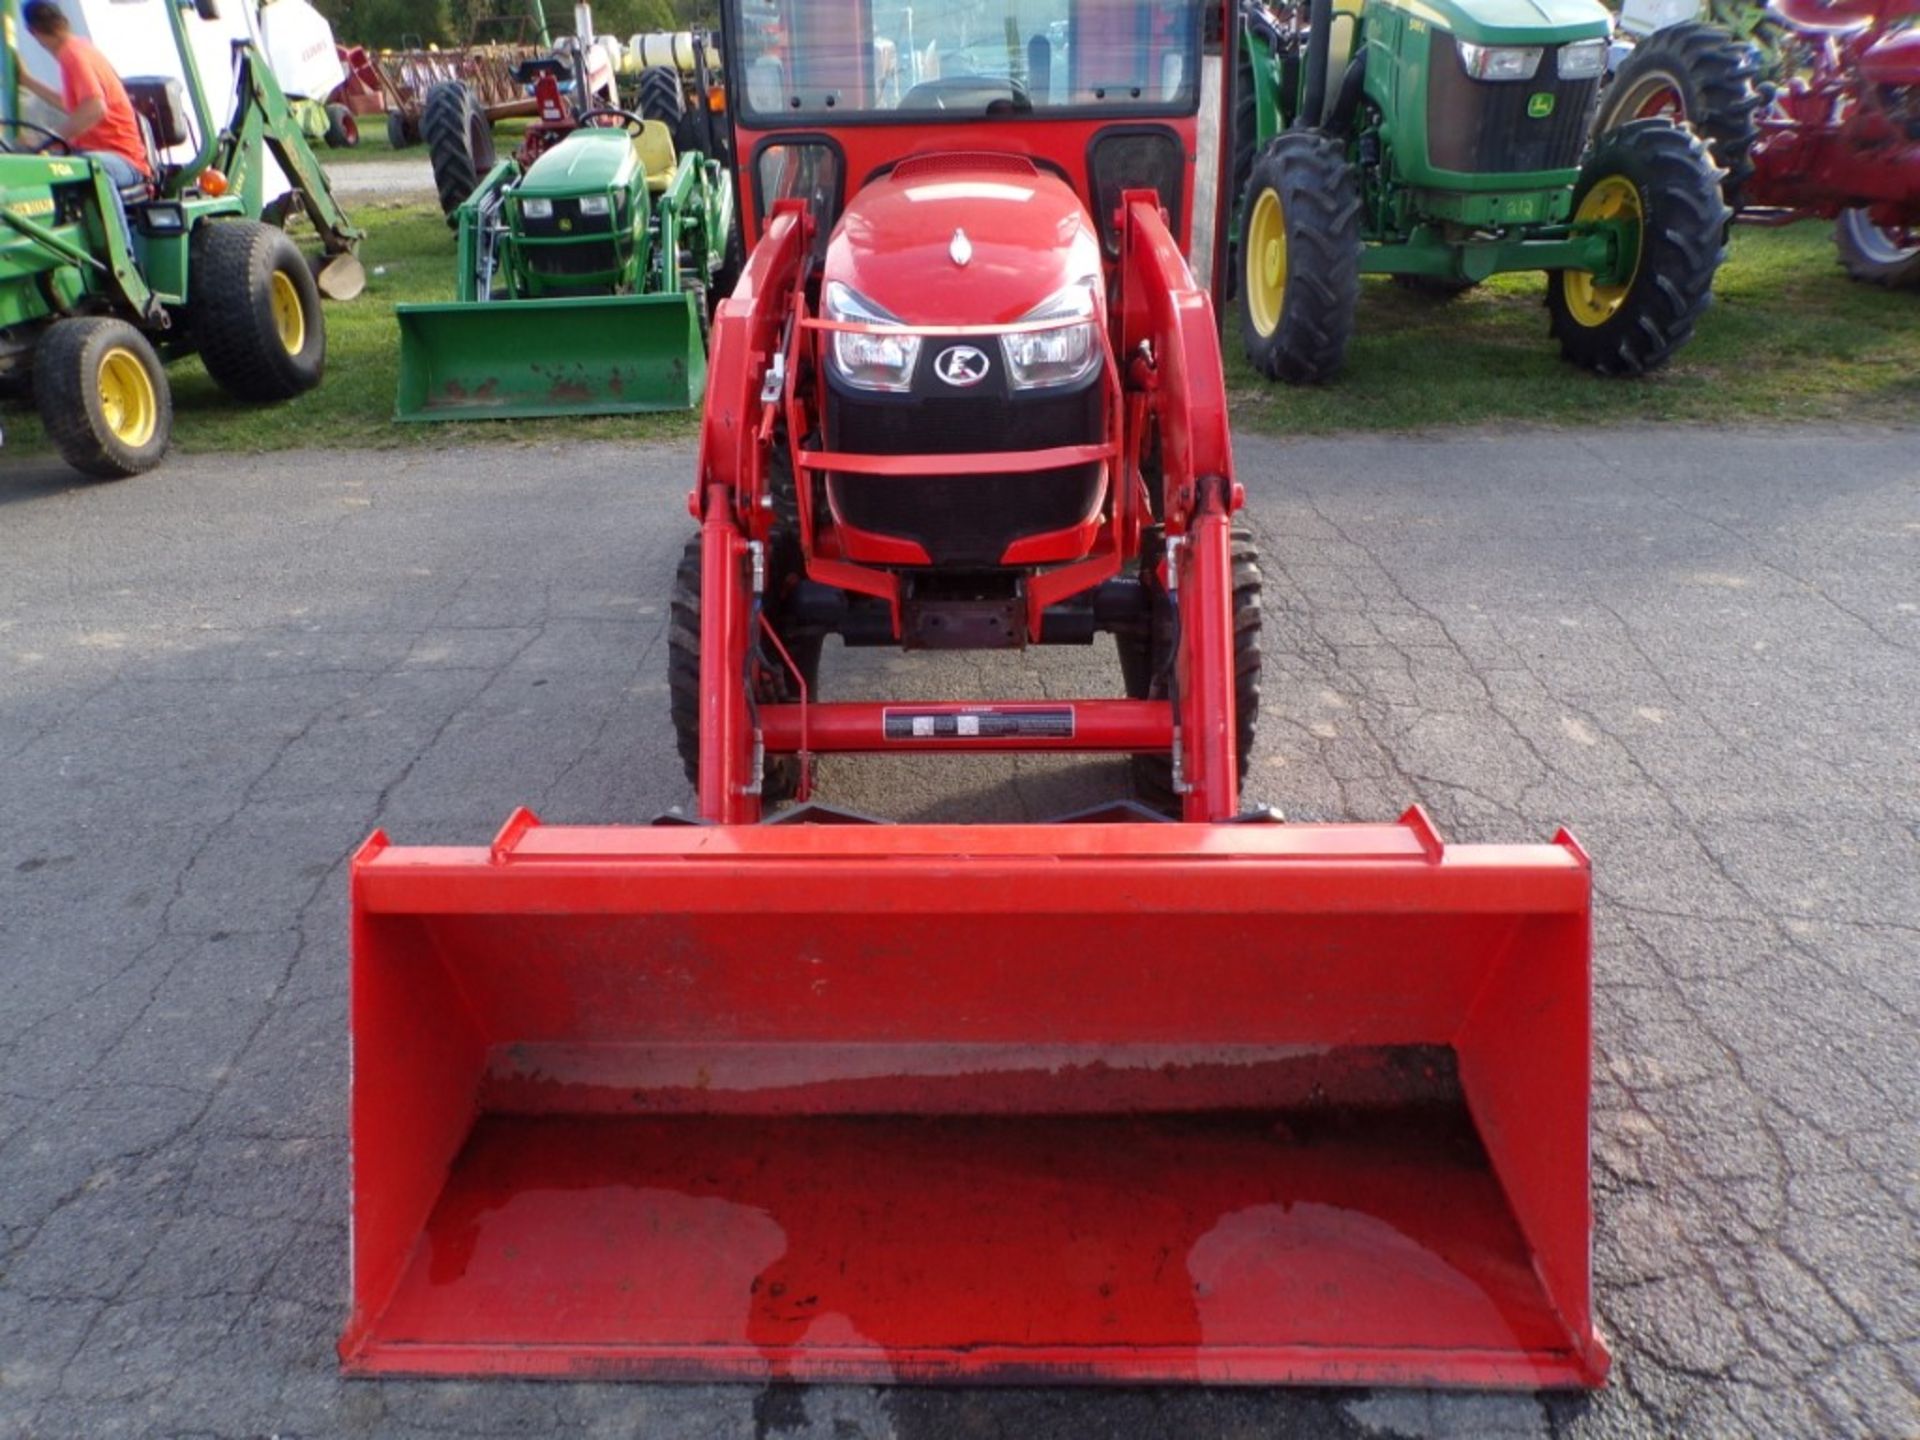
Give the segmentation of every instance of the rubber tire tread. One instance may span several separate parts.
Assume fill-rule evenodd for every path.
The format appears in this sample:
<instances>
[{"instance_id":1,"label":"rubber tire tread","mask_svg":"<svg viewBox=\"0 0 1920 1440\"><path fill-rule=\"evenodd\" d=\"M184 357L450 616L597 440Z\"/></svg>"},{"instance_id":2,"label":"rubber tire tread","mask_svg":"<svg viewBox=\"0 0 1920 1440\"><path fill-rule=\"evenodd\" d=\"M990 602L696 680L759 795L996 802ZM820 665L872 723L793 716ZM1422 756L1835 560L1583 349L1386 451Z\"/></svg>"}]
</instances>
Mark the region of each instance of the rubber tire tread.
<instances>
[{"instance_id":1,"label":"rubber tire tread","mask_svg":"<svg viewBox=\"0 0 1920 1440\"><path fill-rule=\"evenodd\" d=\"M1594 129L1596 137L1618 130L1632 118L1615 115L1611 108L1648 74L1664 75L1680 94L1683 115L1689 126L1705 140L1714 162L1726 172L1720 184L1728 208L1738 210L1755 168L1752 158L1763 101L1755 85L1759 77L1759 57L1752 48L1710 23L1686 22L1658 31L1635 44L1604 91Z\"/></svg>"},{"instance_id":2,"label":"rubber tire tread","mask_svg":"<svg viewBox=\"0 0 1920 1440\"><path fill-rule=\"evenodd\" d=\"M224 392L242 402L271 403L290 399L317 386L324 375L326 348L324 313L314 274L297 246L284 232L260 223L236 219L202 221L192 236L189 320L205 368ZM305 343L298 355L290 355L281 341L271 311L271 276L277 271L287 275L300 298L306 325Z\"/></svg>"},{"instance_id":3,"label":"rubber tire tread","mask_svg":"<svg viewBox=\"0 0 1920 1440\"><path fill-rule=\"evenodd\" d=\"M138 475L158 464L169 448L173 413L168 376L146 336L123 320L105 317L81 317L57 321L43 332L36 344L33 371L35 406L54 449L69 466L95 479L116 480ZM113 435L105 420L95 382L102 352L113 347L125 348L139 359L153 385L157 409L154 435L147 445L135 451Z\"/></svg>"},{"instance_id":4,"label":"rubber tire tread","mask_svg":"<svg viewBox=\"0 0 1920 1440\"><path fill-rule=\"evenodd\" d=\"M1237 766L1243 786L1257 731L1261 680L1262 576L1258 547L1250 531L1236 527L1231 536L1235 654L1236 742ZM1139 753L1131 756L1131 776L1135 796L1144 804L1177 817L1181 810L1180 798L1173 789L1171 756L1163 753ZM1136 685L1129 675L1129 698L1164 699L1166 695L1166 657L1163 646L1171 640L1171 631L1155 635L1153 661L1143 693L1135 693ZM1134 669L1123 654L1123 673Z\"/></svg>"},{"instance_id":5,"label":"rubber tire tread","mask_svg":"<svg viewBox=\"0 0 1920 1440\"><path fill-rule=\"evenodd\" d=\"M1239 298L1242 340L1249 363L1266 377L1295 384L1323 383L1340 370L1354 328L1360 288L1361 204L1357 182L1339 141L1318 131L1302 129L1280 133L1254 161L1241 205L1240 255L1244 257L1257 196L1268 188L1278 193L1286 225L1287 275L1279 320L1271 335L1261 335L1255 326L1244 283Z\"/></svg>"},{"instance_id":6,"label":"rubber tire tread","mask_svg":"<svg viewBox=\"0 0 1920 1440\"><path fill-rule=\"evenodd\" d=\"M474 192L481 178L481 157L475 155L472 142L475 113L473 96L465 84L458 81L442 81L429 88L421 113L420 132L428 151L440 205L451 226L455 210Z\"/></svg>"},{"instance_id":7,"label":"rubber tire tread","mask_svg":"<svg viewBox=\"0 0 1920 1440\"><path fill-rule=\"evenodd\" d=\"M1258 102L1249 47L1251 43L1243 29L1238 46L1230 133L1233 146L1231 178L1231 193L1238 208L1232 212L1234 222L1230 230L1227 257L1227 274L1222 292L1228 299L1237 294L1242 282L1241 252L1244 209L1248 196L1247 188L1258 146Z\"/></svg>"},{"instance_id":8,"label":"rubber tire tread","mask_svg":"<svg viewBox=\"0 0 1920 1440\"><path fill-rule=\"evenodd\" d=\"M329 125L324 142L331 148L357 148L361 141L356 118L345 105L334 104L326 107Z\"/></svg>"},{"instance_id":9,"label":"rubber tire tread","mask_svg":"<svg viewBox=\"0 0 1920 1440\"><path fill-rule=\"evenodd\" d=\"M1896 262L1878 261L1859 248L1849 228L1847 211L1835 219L1834 239L1839 258L1850 277L1858 281L1894 288L1920 288L1920 252Z\"/></svg>"},{"instance_id":10,"label":"rubber tire tread","mask_svg":"<svg viewBox=\"0 0 1920 1440\"><path fill-rule=\"evenodd\" d=\"M637 109L642 118L661 121L675 133L676 143L679 138L679 128L686 112L684 90L679 73L666 65L644 68L639 77L637 91Z\"/></svg>"},{"instance_id":11,"label":"rubber tire tread","mask_svg":"<svg viewBox=\"0 0 1920 1440\"><path fill-rule=\"evenodd\" d=\"M1606 176L1621 175L1639 188L1645 221L1639 266L1625 301L1614 315L1596 327L1575 321L1565 301L1560 271L1548 271L1549 328L1566 360L1603 376L1635 376L1660 367L1691 338L1698 320L1711 303L1713 279L1727 252L1726 237L1731 216L1720 191L1718 174L1702 138L1661 118L1630 122L1596 140L1576 184L1573 201L1575 211L1593 185Z\"/></svg>"}]
</instances>

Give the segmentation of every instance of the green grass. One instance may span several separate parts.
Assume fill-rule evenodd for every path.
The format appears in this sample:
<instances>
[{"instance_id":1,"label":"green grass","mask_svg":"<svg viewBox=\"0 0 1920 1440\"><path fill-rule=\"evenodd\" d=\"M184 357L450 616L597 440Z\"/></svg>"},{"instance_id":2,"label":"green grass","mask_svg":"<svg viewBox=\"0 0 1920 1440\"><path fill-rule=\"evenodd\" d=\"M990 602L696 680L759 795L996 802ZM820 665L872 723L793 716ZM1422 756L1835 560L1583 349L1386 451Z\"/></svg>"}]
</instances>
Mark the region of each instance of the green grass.
<instances>
[{"instance_id":1,"label":"green grass","mask_svg":"<svg viewBox=\"0 0 1920 1440\"><path fill-rule=\"evenodd\" d=\"M1451 302L1435 302L1375 277L1364 282L1356 334L1343 372L1328 386L1294 388L1265 382L1243 359L1235 313L1227 329L1228 382L1235 420L1274 433L1413 429L1522 422L1571 425L1649 421L1731 422L1828 420L1911 421L1920 411L1920 292L1893 292L1849 280L1835 258L1828 225L1813 221L1778 230L1736 227L1730 257L1717 276L1715 301L1691 341L1663 371L1635 380L1603 380L1563 363L1547 333L1543 275L1504 275Z\"/></svg>"},{"instance_id":2,"label":"green grass","mask_svg":"<svg viewBox=\"0 0 1920 1440\"><path fill-rule=\"evenodd\" d=\"M1649 421L1909 421L1920 412L1920 292L1891 292L1849 281L1836 263L1826 226L1810 223L1783 230L1736 229L1731 258L1719 274L1717 302L1673 365L1651 378L1627 381L1597 379L1562 362L1547 335L1541 276L1504 276L1455 301L1440 305L1371 279L1364 287L1357 334L1343 375L1327 386L1299 389L1265 383L1241 359L1236 319L1227 327L1228 381L1235 419L1250 428L1278 432L1411 429L1520 422L1569 425ZM321 388L284 406L239 407L215 388L196 359L171 366L176 410L176 446L188 452L389 447L481 442L533 444L580 438L641 439L691 437L698 427L693 415L399 426L390 421L398 373L394 303L451 297L454 239L430 203L354 200L350 211L370 233L361 253L370 276L366 293L352 304L328 304L329 361ZM39 446L37 420L16 405L6 419L8 453ZM359 152L332 153L386 153L384 138L368 135Z\"/></svg>"}]
</instances>

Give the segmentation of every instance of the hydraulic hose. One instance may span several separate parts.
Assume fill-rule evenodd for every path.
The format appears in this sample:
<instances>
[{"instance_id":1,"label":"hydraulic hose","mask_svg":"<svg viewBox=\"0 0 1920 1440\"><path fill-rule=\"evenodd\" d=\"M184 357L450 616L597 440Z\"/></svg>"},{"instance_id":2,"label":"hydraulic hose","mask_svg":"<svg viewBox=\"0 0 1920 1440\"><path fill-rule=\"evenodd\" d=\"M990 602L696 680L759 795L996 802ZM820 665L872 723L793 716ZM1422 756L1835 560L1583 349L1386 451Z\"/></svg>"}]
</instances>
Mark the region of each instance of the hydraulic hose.
<instances>
[{"instance_id":1,"label":"hydraulic hose","mask_svg":"<svg viewBox=\"0 0 1920 1440\"><path fill-rule=\"evenodd\" d=\"M1329 60L1333 0L1310 0L1311 7L1305 92L1292 128L1301 129L1312 128L1318 124L1324 112L1326 84Z\"/></svg>"},{"instance_id":2,"label":"hydraulic hose","mask_svg":"<svg viewBox=\"0 0 1920 1440\"><path fill-rule=\"evenodd\" d=\"M1366 60L1365 50L1351 60L1346 69L1332 106L1327 115L1325 128L1331 134L1344 135L1349 134L1363 91Z\"/></svg>"}]
</instances>

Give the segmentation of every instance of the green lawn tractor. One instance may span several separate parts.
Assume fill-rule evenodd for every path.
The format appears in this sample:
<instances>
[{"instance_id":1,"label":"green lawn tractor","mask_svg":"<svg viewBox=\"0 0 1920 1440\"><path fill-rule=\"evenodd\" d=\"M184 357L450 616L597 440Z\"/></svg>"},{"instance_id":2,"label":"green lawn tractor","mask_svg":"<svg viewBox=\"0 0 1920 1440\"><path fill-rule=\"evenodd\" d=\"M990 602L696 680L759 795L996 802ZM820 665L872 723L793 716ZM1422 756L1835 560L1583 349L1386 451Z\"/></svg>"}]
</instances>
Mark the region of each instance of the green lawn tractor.
<instances>
[{"instance_id":1,"label":"green lawn tractor","mask_svg":"<svg viewBox=\"0 0 1920 1440\"><path fill-rule=\"evenodd\" d=\"M169 446L173 403L163 363L196 352L215 381L235 399L259 404L291 398L320 382L326 350L321 294L350 299L365 282L353 252L360 236L333 203L325 179L267 65L249 42L233 47L239 106L226 129L217 128L188 41L184 12L167 3L182 79L127 77L126 87L146 133L156 180L116 190L101 163L69 150L56 134L21 118L20 89L7 46L0 46L0 400L31 397L51 441L66 463L96 478L121 478L152 468ZM324 243L325 255L312 267L285 232L262 222L265 154L275 157ZM16 0L0 0L0 25L17 34ZM166 154L192 149L186 163L168 164Z\"/></svg>"},{"instance_id":2,"label":"green lawn tractor","mask_svg":"<svg viewBox=\"0 0 1920 1440\"><path fill-rule=\"evenodd\" d=\"M1234 160L1239 212L1233 268L1245 346L1251 362L1268 377L1299 383L1323 382L1339 369L1352 331L1362 273L1389 274L1413 290L1445 300L1503 271L1546 271L1551 332L1568 360L1604 375L1636 375L1662 364L1689 338L1710 297L1729 219L1709 154L1690 132L1661 119L1635 121L1592 141L1592 121L1607 56L1611 19L1594 0L1243 0L1235 61Z\"/></svg>"},{"instance_id":3,"label":"green lawn tractor","mask_svg":"<svg viewBox=\"0 0 1920 1440\"><path fill-rule=\"evenodd\" d=\"M731 288L727 239L733 228L733 191L719 164L699 154L677 153L667 126L628 111L602 108L575 117L575 128L523 167L517 158L499 162L454 214L458 239L457 298L451 302L399 306L401 361L396 418L409 421L632 413L690 408L700 402L706 381L705 332L709 292Z\"/></svg>"}]
</instances>

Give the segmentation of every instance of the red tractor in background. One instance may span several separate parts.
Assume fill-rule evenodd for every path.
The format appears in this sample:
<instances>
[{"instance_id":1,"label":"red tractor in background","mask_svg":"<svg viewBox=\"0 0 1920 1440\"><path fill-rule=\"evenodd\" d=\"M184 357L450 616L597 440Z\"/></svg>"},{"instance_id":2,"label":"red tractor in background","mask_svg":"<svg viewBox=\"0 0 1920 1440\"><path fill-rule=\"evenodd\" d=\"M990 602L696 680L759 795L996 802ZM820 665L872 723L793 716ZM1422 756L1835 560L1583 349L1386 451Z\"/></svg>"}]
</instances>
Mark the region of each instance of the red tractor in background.
<instances>
[{"instance_id":1,"label":"red tractor in background","mask_svg":"<svg viewBox=\"0 0 1920 1440\"><path fill-rule=\"evenodd\" d=\"M747 264L715 315L689 540L674 579L668 661L673 720L698 811L656 826L548 826L521 810L488 848L397 847L375 834L352 866L352 1308L340 1349L350 1372L664 1378L1599 1385L1609 1362L1592 1316L1588 1176L1590 865L1576 843L1448 846L1418 808L1392 823L1286 825L1240 800L1259 691L1259 568L1235 476L1216 312L1190 271L1202 64L1202 0L726 0L723 50ZM1037 825L878 824L807 801L813 755L1004 751L1128 753L1144 801ZM824 701L824 642L937 650L1088 644L1105 632L1118 644L1117 695L1013 702Z\"/></svg>"},{"instance_id":2,"label":"red tractor in background","mask_svg":"<svg viewBox=\"0 0 1920 1440\"><path fill-rule=\"evenodd\" d=\"M1814 217L1835 219L1835 240L1843 265L1857 279L1892 286L1920 286L1920 0L1774 0L1762 11L1735 9L1655 30L1627 53L1606 90L1597 131L1654 115L1685 119L1709 141L1726 177L1726 199L1744 222L1781 224ZM1636 6L1629 2L1622 23L1631 30Z\"/></svg>"}]
</instances>

